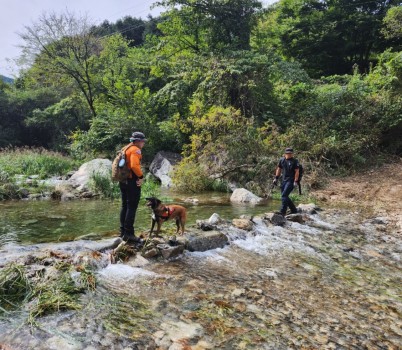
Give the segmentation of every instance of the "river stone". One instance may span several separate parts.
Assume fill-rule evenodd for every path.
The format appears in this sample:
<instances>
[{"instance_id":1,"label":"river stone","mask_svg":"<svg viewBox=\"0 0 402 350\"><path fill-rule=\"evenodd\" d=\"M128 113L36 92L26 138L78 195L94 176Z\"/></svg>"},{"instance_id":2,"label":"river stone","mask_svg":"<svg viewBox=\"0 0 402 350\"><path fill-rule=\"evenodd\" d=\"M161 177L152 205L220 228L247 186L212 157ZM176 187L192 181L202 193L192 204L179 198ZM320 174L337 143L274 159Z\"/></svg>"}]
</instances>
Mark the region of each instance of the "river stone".
<instances>
[{"instance_id":1,"label":"river stone","mask_svg":"<svg viewBox=\"0 0 402 350\"><path fill-rule=\"evenodd\" d=\"M213 213L210 218L209 218L207 222L208 222L208 224L212 225L216 225L224 221L219 215L220 214L214 213Z\"/></svg>"},{"instance_id":2,"label":"river stone","mask_svg":"<svg viewBox=\"0 0 402 350\"><path fill-rule=\"evenodd\" d=\"M81 165L81 166L77 172L76 171L67 182L67 183L80 192L88 191L89 182L93 174L98 174L106 177L110 177L112 165L112 162L108 159L95 159Z\"/></svg>"},{"instance_id":3,"label":"river stone","mask_svg":"<svg viewBox=\"0 0 402 350\"><path fill-rule=\"evenodd\" d=\"M141 268L149 264L149 261L141 255L137 254L134 258L129 259L129 261L125 263L127 265L133 267Z\"/></svg>"},{"instance_id":4,"label":"river stone","mask_svg":"<svg viewBox=\"0 0 402 350\"><path fill-rule=\"evenodd\" d=\"M228 244L228 240L227 236L220 232L216 231L209 231L207 232L199 231L197 232L193 232L189 235L187 235L188 241L186 248L190 251L205 251L218 248L222 248Z\"/></svg>"},{"instance_id":5,"label":"river stone","mask_svg":"<svg viewBox=\"0 0 402 350\"><path fill-rule=\"evenodd\" d=\"M267 220L274 225L278 226L282 226L286 223L286 219L281 215L276 213L267 213L264 215L264 219Z\"/></svg>"},{"instance_id":6,"label":"river stone","mask_svg":"<svg viewBox=\"0 0 402 350\"><path fill-rule=\"evenodd\" d=\"M286 216L286 219L290 221L295 222L302 224L306 221L304 219L302 215L303 214L297 213L295 214L290 214Z\"/></svg>"},{"instance_id":7,"label":"river stone","mask_svg":"<svg viewBox=\"0 0 402 350\"><path fill-rule=\"evenodd\" d=\"M142 255L143 257L147 259L157 256L159 253L158 249L156 248L152 248L150 249L145 251Z\"/></svg>"},{"instance_id":8,"label":"river stone","mask_svg":"<svg viewBox=\"0 0 402 350\"><path fill-rule=\"evenodd\" d=\"M244 188L238 188L240 189L235 189L230 198L230 201L236 203L243 203L258 204L262 202L264 198L261 198L249 191Z\"/></svg>"},{"instance_id":9,"label":"river stone","mask_svg":"<svg viewBox=\"0 0 402 350\"><path fill-rule=\"evenodd\" d=\"M196 223L197 227L203 231L211 231L215 229L217 227L214 225L209 223L205 220L196 220Z\"/></svg>"},{"instance_id":10,"label":"river stone","mask_svg":"<svg viewBox=\"0 0 402 350\"><path fill-rule=\"evenodd\" d=\"M169 244L162 244L157 246L160 251L162 255L165 259L169 259L174 258L178 256L183 253L184 249L184 246L182 245L172 246L174 247L167 245Z\"/></svg>"},{"instance_id":11,"label":"river stone","mask_svg":"<svg viewBox=\"0 0 402 350\"><path fill-rule=\"evenodd\" d=\"M233 226L234 226L237 228L248 231L252 230L253 226L251 221L247 219L233 219L232 222Z\"/></svg>"},{"instance_id":12,"label":"river stone","mask_svg":"<svg viewBox=\"0 0 402 350\"><path fill-rule=\"evenodd\" d=\"M317 205L313 203L308 203L310 204L299 204L297 208L299 212L310 214L317 214L317 211L321 210Z\"/></svg>"},{"instance_id":13,"label":"river stone","mask_svg":"<svg viewBox=\"0 0 402 350\"><path fill-rule=\"evenodd\" d=\"M149 168L151 173L160 180L163 187L172 187L172 180L170 176L172 172L174 167L181 159L181 155L171 152L162 151L157 153Z\"/></svg>"}]
</instances>

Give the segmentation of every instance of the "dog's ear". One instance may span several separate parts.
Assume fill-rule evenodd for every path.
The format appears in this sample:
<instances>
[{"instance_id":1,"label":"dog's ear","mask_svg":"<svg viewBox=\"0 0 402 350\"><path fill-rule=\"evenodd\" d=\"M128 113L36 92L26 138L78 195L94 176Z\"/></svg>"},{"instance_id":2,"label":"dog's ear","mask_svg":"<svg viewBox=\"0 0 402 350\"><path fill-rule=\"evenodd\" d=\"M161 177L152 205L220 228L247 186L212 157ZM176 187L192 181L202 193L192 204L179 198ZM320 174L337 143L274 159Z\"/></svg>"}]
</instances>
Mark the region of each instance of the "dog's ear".
<instances>
[{"instance_id":1,"label":"dog's ear","mask_svg":"<svg viewBox=\"0 0 402 350\"><path fill-rule=\"evenodd\" d=\"M156 206L158 206L162 203L159 199L155 198Z\"/></svg>"}]
</instances>

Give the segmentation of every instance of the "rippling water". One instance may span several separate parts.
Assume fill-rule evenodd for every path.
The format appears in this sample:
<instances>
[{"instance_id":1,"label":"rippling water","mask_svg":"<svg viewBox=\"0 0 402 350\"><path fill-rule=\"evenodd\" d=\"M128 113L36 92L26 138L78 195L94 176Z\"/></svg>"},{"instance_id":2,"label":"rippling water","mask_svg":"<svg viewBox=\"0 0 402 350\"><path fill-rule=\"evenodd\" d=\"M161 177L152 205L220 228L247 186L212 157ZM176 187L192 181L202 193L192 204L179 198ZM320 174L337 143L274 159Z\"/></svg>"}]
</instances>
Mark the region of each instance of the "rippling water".
<instances>
[{"instance_id":1,"label":"rippling water","mask_svg":"<svg viewBox=\"0 0 402 350\"><path fill-rule=\"evenodd\" d=\"M105 237L116 235L119 227L119 220L120 200L86 200L82 201L61 202L57 201L13 201L0 203L0 246L9 243L31 244L49 242L60 242L72 240L80 236L92 233ZM197 196L200 202L196 205L184 201L187 196L165 191L161 194L163 199L169 203L183 204L188 210L188 225L194 224L197 219L206 219L215 212L219 212L222 217L229 219L245 214L261 214L279 206L278 202L270 202L264 205L256 206L235 205L230 203L228 194L211 192ZM141 200L138 211L135 226L137 231L145 231L150 228L150 211L145 205L145 201ZM175 226L172 221L164 224L165 228Z\"/></svg>"},{"instance_id":2,"label":"rippling water","mask_svg":"<svg viewBox=\"0 0 402 350\"><path fill-rule=\"evenodd\" d=\"M5 342L17 349L172 349L198 350L205 349L397 349L402 347L401 336L402 286L400 258L400 242L394 238L385 239L386 227L363 224L358 216L345 212L333 212L314 216L307 224L290 223L286 228L269 226L257 220L252 233L231 228L227 231L231 244L223 249L201 252L186 253L174 261L152 262L142 267L128 264L110 265L99 270L97 274L99 285L96 292L85 295L82 300L83 309L40 318L40 328L35 328L32 334L27 326L18 327L18 333L12 332L22 323L23 317L0 323L0 334L3 329ZM192 219L210 216L208 211L195 207L190 209ZM226 208L226 212L212 208L223 216L234 215L233 208ZM242 208L243 212L266 211L265 208Z\"/></svg>"}]
</instances>

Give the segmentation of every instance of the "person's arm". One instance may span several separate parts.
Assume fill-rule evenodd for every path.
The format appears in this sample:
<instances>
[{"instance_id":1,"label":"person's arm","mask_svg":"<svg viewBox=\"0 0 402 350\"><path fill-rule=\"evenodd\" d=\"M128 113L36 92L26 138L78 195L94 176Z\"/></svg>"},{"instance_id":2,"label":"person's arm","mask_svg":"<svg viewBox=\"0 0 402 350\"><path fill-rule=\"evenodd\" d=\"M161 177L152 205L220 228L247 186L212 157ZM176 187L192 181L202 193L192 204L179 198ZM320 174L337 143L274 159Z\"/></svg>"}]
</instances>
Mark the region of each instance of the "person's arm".
<instances>
[{"instance_id":1,"label":"person's arm","mask_svg":"<svg viewBox=\"0 0 402 350\"><path fill-rule=\"evenodd\" d=\"M282 169L279 167L277 167L275 175L277 180L278 178L279 180L279 178L281 174Z\"/></svg>"},{"instance_id":2,"label":"person's arm","mask_svg":"<svg viewBox=\"0 0 402 350\"><path fill-rule=\"evenodd\" d=\"M295 171L295 180L293 181L298 182L299 180L299 168L296 168Z\"/></svg>"},{"instance_id":3,"label":"person's arm","mask_svg":"<svg viewBox=\"0 0 402 350\"><path fill-rule=\"evenodd\" d=\"M138 178L141 179L143 178L143 173L142 171L140 162L141 158L141 153L137 153L138 151L134 152L130 155L130 163L131 169Z\"/></svg>"}]
</instances>

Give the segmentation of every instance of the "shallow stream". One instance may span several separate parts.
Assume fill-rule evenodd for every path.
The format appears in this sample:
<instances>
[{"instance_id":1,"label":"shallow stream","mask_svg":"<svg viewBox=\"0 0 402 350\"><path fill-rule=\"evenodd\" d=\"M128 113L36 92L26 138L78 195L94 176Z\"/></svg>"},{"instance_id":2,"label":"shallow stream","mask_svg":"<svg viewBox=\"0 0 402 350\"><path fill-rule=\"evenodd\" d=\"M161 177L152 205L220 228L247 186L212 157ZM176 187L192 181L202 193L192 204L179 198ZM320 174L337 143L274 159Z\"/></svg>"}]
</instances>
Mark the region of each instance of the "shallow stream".
<instances>
[{"instance_id":1,"label":"shallow stream","mask_svg":"<svg viewBox=\"0 0 402 350\"><path fill-rule=\"evenodd\" d=\"M402 349L402 306L401 243L392 233L385 220L366 220L357 213L337 210L328 210L311 216L305 224L290 222L284 227L270 226L258 218L251 233L232 228L225 231L232 243L225 248L204 252L187 253L173 261L152 262L139 268L125 264L109 265L97 271L99 285L96 291L82 296L82 310L64 312L39 319L38 327L30 328L24 321L24 313L3 319L0 323L0 341L15 349L168 349L172 350L235 349ZM0 217L3 241L8 245L66 240L91 232L104 232L106 237L116 226L116 213L118 202L93 201L64 203L22 202L3 204ZM215 211L227 220L245 213L256 215L276 208L278 203L263 207L231 206L225 196L209 194L196 206L187 203L190 225L197 219L206 219ZM148 212L141 207L138 219L139 228L147 228ZM171 196L175 202L181 203L185 199ZM26 220L38 220L38 222L21 224ZM50 215L67 217L50 219Z\"/></svg>"}]
</instances>

